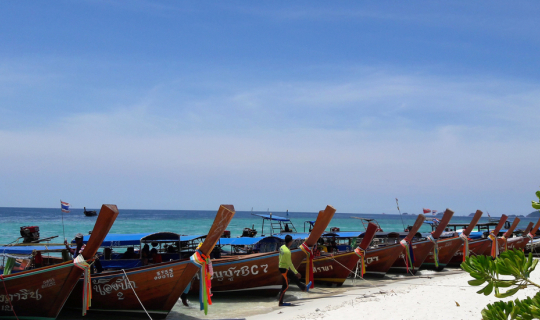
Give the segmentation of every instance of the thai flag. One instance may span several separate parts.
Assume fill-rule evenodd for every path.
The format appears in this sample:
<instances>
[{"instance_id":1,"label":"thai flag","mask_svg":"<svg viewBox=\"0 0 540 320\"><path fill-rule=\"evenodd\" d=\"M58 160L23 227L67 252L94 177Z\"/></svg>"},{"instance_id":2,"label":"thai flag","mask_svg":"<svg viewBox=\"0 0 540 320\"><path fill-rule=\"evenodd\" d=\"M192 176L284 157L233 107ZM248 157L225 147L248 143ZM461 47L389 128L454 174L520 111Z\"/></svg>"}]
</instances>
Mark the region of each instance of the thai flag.
<instances>
[{"instance_id":1,"label":"thai flag","mask_svg":"<svg viewBox=\"0 0 540 320\"><path fill-rule=\"evenodd\" d=\"M440 224L440 220L436 218L435 217L432 221L436 224L438 224L436 225Z\"/></svg>"},{"instance_id":2,"label":"thai flag","mask_svg":"<svg viewBox=\"0 0 540 320\"><path fill-rule=\"evenodd\" d=\"M61 201L61 211L67 213L71 212L70 211L69 208L70 204L66 202Z\"/></svg>"}]
</instances>

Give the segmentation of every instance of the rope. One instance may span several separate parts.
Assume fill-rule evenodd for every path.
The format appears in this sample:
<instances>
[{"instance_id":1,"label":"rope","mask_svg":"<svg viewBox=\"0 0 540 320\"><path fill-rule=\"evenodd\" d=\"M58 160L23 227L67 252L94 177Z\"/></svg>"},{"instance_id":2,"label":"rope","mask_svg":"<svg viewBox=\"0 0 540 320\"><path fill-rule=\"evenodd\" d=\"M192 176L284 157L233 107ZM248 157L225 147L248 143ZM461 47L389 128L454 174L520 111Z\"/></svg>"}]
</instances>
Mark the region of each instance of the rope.
<instances>
[{"instance_id":1,"label":"rope","mask_svg":"<svg viewBox=\"0 0 540 320\"><path fill-rule=\"evenodd\" d=\"M492 258L496 258L498 256L499 252L498 243L496 235L491 232L490 233L488 237L491 239L492 243L491 250L491 256Z\"/></svg>"},{"instance_id":2,"label":"rope","mask_svg":"<svg viewBox=\"0 0 540 320\"><path fill-rule=\"evenodd\" d=\"M18 316L16 314L10 299L9 296L5 282L4 277L4 275L0 275L0 281L1 279L5 290L6 295L6 299L7 299L11 308L12 313L13 312L16 319L19 320Z\"/></svg>"},{"instance_id":3,"label":"rope","mask_svg":"<svg viewBox=\"0 0 540 320\"><path fill-rule=\"evenodd\" d=\"M197 265L200 269L199 294L200 310L204 310L206 316L208 312L208 305L212 305L210 289L211 289L211 283L209 271L209 262L208 257L203 254L200 250L196 250L196 251L190 258L191 261Z\"/></svg>"},{"instance_id":4,"label":"rope","mask_svg":"<svg viewBox=\"0 0 540 320\"><path fill-rule=\"evenodd\" d=\"M436 268L437 267L439 266L439 259L438 255L439 251L438 246L438 241L435 239L434 238L432 234L428 235L427 239L434 244L433 251L433 256Z\"/></svg>"},{"instance_id":5,"label":"rope","mask_svg":"<svg viewBox=\"0 0 540 320\"><path fill-rule=\"evenodd\" d=\"M412 251L412 248L408 242L405 239L400 241L401 246L405 249L406 257L405 256L406 269L408 273L409 271L409 264L414 271L414 263L413 265L414 259L414 255Z\"/></svg>"},{"instance_id":6,"label":"rope","mask_svg":"<svg viewBox=\"0 0 540 320\"><path fill-rule=\"evenodd\" d=\"M354 251L357 256L359 257L359 261L361 264L361 276L363 279L365 272L365 250L359 247L357 247Z\"/></svg>"},{"instance_id":7,"label":"rope","mask_svg":"<svg viewBox=\"0 0 540 320\"><path fill-rule=\"evenodd\" d=\"M306 255L307 256L305 281L307 283L311 282L311 284L310 288L314 288L313 262L314 256L312 249L307 246L304 241L300 247L300 248Z\"/></svg>"},{"instance_id":8,"label":"rope","mask_svg":"<svg viewBox=\"0 0 540 320\"><path fill-rule=\"evenodd\" d=\"M469 244L467 235L466 235L463 233L462 233L458 236L464 241L463 254L463 261L467 260L466 259L469 255Z\"/></svg>"},{"instance_id":9,"label":"rope","mask_svg":"<svg viewBox=\"0 0 540 320\"><path fill-rule=\"evenodd\" d=\"M131 282L128 277L124 269L122 269L123 272L130 287L133 291L141 306L151 320L152 320L151 316L149 314L142 303L135 291L132 285L131 286Z\"/></svg>"}]
</instances>

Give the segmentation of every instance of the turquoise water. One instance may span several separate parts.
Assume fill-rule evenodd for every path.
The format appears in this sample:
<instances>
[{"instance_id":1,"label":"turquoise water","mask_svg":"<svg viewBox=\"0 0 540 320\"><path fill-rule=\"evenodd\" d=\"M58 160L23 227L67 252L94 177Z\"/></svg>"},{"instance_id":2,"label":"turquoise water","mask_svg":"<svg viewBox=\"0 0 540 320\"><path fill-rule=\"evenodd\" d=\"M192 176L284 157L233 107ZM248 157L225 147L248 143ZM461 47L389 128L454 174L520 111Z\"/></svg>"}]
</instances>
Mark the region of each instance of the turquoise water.
<instances>
[{"instance_id":1,"label":"turquoise water","mask_svg":"<svg viewBox=\"0 0 540 320\"><path fill-rule=\"evenodd\" d=\"M0 243L5 244L15 240L19 235L20 226L39 225L42 238L56 236L60 236L52 241L56 243L63 241L63 228L67 239L72 239L77 232L87 234L93 227L97 217L85 217L82 209L72 209L70 213L64 213L62 222L62 214L59 209L43 208L0 208ZM216 211L174 210L136 210L119 208L120 213L112 228L110 233L134 233L168 231L184 234L206 234L213 221ZM399 215L336 213L329 227L338 227L343 231L351 231L364 230L361 221L349 217L354 216L377 219L384 231L400 231L404 229ZM262 219L247 212L237 212L227 229L231 231L231 237L240 236L243 228L255 226L260 236ZM301 212L290 212L289 217L293 222L298 232L304 232L304 221L316 219L317 213ZM471 217L459 216L454 216L451 223L465 223L470 221ZM402 216L405 226L413 224L417 216ZM530 221L537 222L536 218L522 218L519 226L524 228ZM424 225L420 231L425 232L431 231L430 226ZM285 212L272 212L276 215L287 216ZM481 222L487 222L488 218L481 218Z\"/></svg>"},{"instance_id":2,"label":"turquoise water","mask_svg":"<svg viewBox=\"0 0 540 320\"><path fill-rule=\"evenodd\" d=\"M0 208L0 243L8 243L19 237L20 226L39 225L42 238L59 235L52 241L57 243L63 240L63 224L66 236L69 240L78 232L86 234L94 225L97 217L85 217L82 209L73 209L70 213L64 214L62 223L62 214L59 209L41 208ZM133 233L167 231L185 234L206 234L217 211L169 210L127 210L120 209L120 213L110 233ZM193 306L187 309L179 301L166 319L175 320L242 318L248 315L268 312L277 309L276 296L248 295L235 296L215 295L208 317L198 310L197 296L189 296ZM361 221L349 217L356 216L377 219L384 231L401 231L403 227L414 223L416 216L403 216L403 224L400 216L396 215L364 214L336 213L329 227L338 227L343 231L363 230ZM316 299L323 296L339 294L349 289L381 284L402 279L404 275L389 275L384 280L356 281L348 280L342 288L317 287L310 295L300 292L294 287L287 293L286 301L292 302L305 299ZM233 237L240 236L244 227L254 227L261 233L261 218L254 216L249 212L237 212L228 229ZM106 314L91 314L82 318L79 312L62 311L59 319L144 319L144 317ZM289 216L299 232L303 232L304 221L315 219L318 213L290 212ZM451 223L470 223L471 217L455 216ZM531 220L536 223L537 219L522 218L519 227L525 227ZM434 271L421 271L419 275L434 275ZM431 231L430 226L424 225L420 231L425 232ZM446 270L436 275L442 275L456 271ZM282 212L272 212L276 215L287 216ZM483 218L480 222L487 222L489 218Z\"/></svg>"}]
</instances>

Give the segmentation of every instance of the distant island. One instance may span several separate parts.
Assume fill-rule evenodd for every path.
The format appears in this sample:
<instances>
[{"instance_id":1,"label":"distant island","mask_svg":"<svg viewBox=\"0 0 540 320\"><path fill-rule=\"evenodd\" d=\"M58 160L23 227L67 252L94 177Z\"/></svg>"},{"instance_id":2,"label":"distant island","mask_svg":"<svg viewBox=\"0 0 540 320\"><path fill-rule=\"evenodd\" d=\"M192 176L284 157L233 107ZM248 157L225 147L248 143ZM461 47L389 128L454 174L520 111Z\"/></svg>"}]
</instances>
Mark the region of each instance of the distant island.
<instances>
[{"instance_id":1,"label":"distant island","mask_svg":"<svg viewBox=\"0 0 540 320\"><path fill-rule=\"evenodd\" d=\"M540 217L540 211L536 210L537 211L534 211L527 215L527 217Z\"/></svg>"}]
</instances>

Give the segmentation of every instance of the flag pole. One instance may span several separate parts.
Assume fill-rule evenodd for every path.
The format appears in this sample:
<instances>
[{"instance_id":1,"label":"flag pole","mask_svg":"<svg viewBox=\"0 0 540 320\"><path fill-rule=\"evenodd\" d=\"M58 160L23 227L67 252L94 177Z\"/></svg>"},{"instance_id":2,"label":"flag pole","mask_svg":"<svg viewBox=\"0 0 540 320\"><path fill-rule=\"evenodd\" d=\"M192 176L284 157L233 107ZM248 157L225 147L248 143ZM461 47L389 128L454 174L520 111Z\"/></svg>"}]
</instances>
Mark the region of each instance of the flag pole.
<instances>
[{"instance_id":1,"label":"flag pole","mask_svg":"<svg viewBox=\"0 0 540 320\"><path fill-rule=\"evenodd\" d=\"M67 240L65 236L65 231L63 217L63 212L64 212L62 208L62 202L60 199L61 203L61 207L62 217L62 221L63 233L65 241Z\"/></svg>"},{"instance_id":2,"label":"flag pole","mask_svg":"<svg viewBox=\"0 0 540 320\"><path fill-rule=\"evenodd\" d=\"M399 199L395 198L396 200L396 202L397 208L401 218L403 229L404 231L405 229L405 228L401 212L400 211L398 200Z\"/></svg>"}]
</instances>

